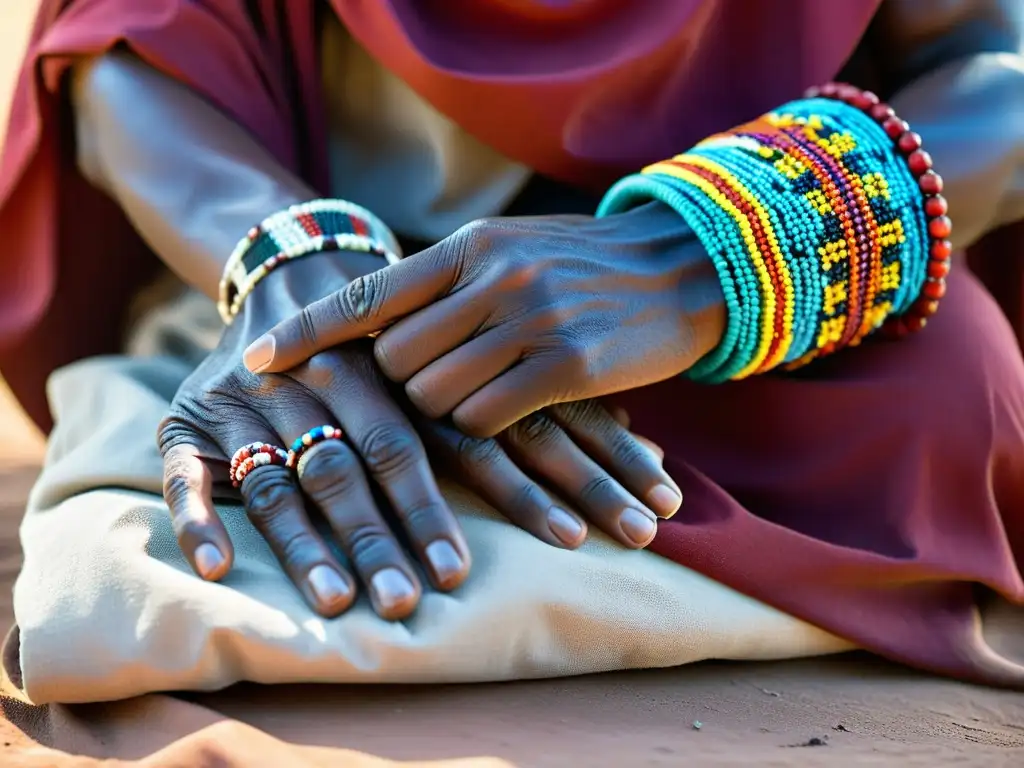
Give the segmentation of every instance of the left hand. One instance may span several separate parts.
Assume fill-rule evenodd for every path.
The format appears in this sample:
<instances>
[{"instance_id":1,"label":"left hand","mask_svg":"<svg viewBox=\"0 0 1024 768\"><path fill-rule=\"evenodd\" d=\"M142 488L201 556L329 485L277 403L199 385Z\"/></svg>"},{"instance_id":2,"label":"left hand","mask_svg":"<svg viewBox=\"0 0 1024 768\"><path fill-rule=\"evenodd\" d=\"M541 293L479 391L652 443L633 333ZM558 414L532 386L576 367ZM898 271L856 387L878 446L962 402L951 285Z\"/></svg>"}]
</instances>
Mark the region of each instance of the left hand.
<instances>
[{"instance_id":1,"label":"left hand","mask_svg":"<svg viewBox=\"0 0 1024 768\"><path fill-rule=\"evenodd\" d=\"M599 219L585 216L547 216L482 220L467 226L429 249L357 280L273 327L245 351L246 367L257 373L286 371L325 349L387 328L377 339L374 353L382 370L390 379L404 383L409 398L420 411L433 419L449 414L464 433L482 438L495 435L526 416L552 404L583 400L650 384L680 374L717 345L725 326L725 307L715 267L680 215L661 203L651 203L626 213Z\"/></svg>"}]
</instances>

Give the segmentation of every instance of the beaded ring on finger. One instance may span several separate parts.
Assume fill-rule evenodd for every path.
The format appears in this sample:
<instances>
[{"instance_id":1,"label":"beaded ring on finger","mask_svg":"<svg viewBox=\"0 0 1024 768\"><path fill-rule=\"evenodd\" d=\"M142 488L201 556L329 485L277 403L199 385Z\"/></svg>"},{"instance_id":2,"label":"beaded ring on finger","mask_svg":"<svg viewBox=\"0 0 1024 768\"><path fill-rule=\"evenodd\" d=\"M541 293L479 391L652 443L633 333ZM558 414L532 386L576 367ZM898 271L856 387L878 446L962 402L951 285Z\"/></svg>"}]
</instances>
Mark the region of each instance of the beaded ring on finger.
<instances>
[{"instance_id":1,"label":"beaded ring on finger","mask_svg":"<svg viewBox=\"0 0 1024 768\"><path fill-rule=\"evenodd\" d=\"M289 454L282 447L260 442L254 442L239 448L232 457L230 467L230 477L234 487L240 487L246 476L256 467L269 465L288 466Z\"/></svg>"},{"instance_id":2,"label":"beaded ring on finger","mask_svg":"<svg viewBox=\"0 0 1024 768\"><path fill-rule=\"evenodd\" d=\"M324 425L313 428L295 440L292 445L291 449L288 453L287 466L299 472L301 459L311 447L327 440L340 440L344 436L341 429L331 425Z\"/></svg>"}]
</instances>

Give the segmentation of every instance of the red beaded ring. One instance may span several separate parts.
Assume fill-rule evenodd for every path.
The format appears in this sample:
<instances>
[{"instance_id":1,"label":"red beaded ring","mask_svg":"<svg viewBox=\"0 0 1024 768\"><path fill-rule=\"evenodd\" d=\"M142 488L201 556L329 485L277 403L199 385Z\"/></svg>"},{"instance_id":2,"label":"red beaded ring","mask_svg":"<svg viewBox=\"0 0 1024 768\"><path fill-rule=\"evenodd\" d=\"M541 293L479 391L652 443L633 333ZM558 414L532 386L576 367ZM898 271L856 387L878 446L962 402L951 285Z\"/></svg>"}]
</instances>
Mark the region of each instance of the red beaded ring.
<instances>
[{"instance_id":1,"label":"red beaded ring","mask_svg":"<svg viewBox=\"0 0 1024 768\"><path fill-rule=\"evenodd\" d=\"M848 84L829 83L819 88L808 89L806 98L820 97L842 101L868 114L893 141L899 152L905 156L908 167L917 180L918 186L924 197L924 211L928 218L929 256L926 279L917 300L905 314L888 319L881 330L888 336L897 337L922 329L929 318L937 312L939 300L946 294L946 279L951 267L952 244L949 239L953 225L948 215L948 203L942 195L943 180L932 168L932 158L922 147L922 137L911 130L908 123L899 118L890 106L881 102L877 95Z\"/></svg>"},{"instance_id":2,"label":"red beaded ring","mask_svg":"<svg viewBox=\"0 0 1024 768\"><path fill-rule=\"evenodd\" d=\"M283 448L260 442L254 442L237 450L231 459L230 468L230 477L234 487L240 487L246 476L256 467L271 465L287 466L288 454Z\"/></svg>"}]
</instances>

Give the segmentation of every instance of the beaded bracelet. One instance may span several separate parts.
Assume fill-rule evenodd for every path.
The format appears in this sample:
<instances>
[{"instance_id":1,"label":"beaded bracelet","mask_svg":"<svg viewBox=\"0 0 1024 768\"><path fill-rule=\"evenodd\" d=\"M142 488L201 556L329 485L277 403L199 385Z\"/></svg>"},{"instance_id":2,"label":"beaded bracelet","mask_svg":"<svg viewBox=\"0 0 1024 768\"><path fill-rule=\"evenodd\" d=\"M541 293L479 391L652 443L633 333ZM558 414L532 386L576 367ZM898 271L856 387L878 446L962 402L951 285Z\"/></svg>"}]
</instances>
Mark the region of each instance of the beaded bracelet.
<instances>
[{"instance_id":1,"label":"beaded bracelet","mask_svg":"<svg viewBox=\"0 0 1024 768\"><path fill-rule=\"evenodd\" d=\"M948 240L951 229L940 178L931 168L931 159L921 147L921 138L873 94L847 85L829 84L756 120L705 140L686 153L650 166L612 186L599 207L598 216L617 213L654 199L668 204L685 217L716 266L728 310L727 329L719 345L686 373L695 380L713 383L742 378L776 368L793 369L843 347L856 345L878 328L897 336L922 328L944 294L952 247Z\"/></svg>"},{"instance_id":2,"label":"beaded bracelet","mask_svg":"<svg viewBox=\"0 0 1024 768\"><path fill-rule=\"evenodd\" d=\"M283 263L315 253L343 250L378 254L391 263L399 260L401 251L394 234L376 217L364 208L342 200L313 200L275 213L250 230L238 243L227 261L219 287L218 311L226 325L231 323L254 288L268 274Z\"/></svg>"}]
</instances>

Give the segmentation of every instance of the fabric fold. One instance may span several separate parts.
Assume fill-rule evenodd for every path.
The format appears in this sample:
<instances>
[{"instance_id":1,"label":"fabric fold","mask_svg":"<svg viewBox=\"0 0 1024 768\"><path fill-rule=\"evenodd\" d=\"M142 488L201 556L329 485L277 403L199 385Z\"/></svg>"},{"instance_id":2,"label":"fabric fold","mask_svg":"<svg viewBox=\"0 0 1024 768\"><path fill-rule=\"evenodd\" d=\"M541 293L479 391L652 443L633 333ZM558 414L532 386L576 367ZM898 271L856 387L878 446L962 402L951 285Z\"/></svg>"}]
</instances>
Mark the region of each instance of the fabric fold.
<instances>
[{"instance_id":1,"label":"fabric fold","mask_svg":"<svg viewBox=\"0 0 1024 768\"><path fill-rule=\"evenodd\" d=\"M206 583L194 575L179 549L161 493L162 462L152 437L178 384L192 370L187 359L103 357L66 367L51 379L50 394L57 420L42 473L20 532L26 559L14 591L22 688L33 704L118 700L160 690L217 690L241 681L265 683L447 683L528 679L636 668L667 667L708 659L774 659L821 655L851 649L854 645L651 552L627 550L596 534L577 552L550 547L507 522L478 499L451 483L443 484L444 495L459 518L475 560L469 582L451 595L428 591L412 618L395 624L378 618L365 599L338 620L322 620L305 604L240 506L218 507L235 547L235 566L223 583ZM183 350L182 329L191 329L193 341L203 337L201 317L211 311L210 302L185 298L135 338L155 350L163 331L173 327Z\"/></svg>"}]
</instances>

